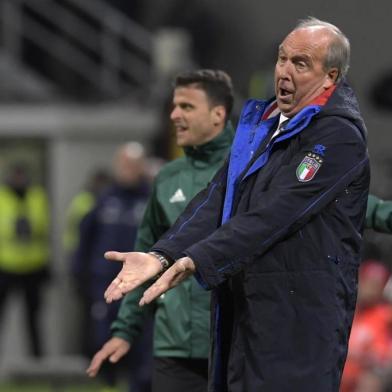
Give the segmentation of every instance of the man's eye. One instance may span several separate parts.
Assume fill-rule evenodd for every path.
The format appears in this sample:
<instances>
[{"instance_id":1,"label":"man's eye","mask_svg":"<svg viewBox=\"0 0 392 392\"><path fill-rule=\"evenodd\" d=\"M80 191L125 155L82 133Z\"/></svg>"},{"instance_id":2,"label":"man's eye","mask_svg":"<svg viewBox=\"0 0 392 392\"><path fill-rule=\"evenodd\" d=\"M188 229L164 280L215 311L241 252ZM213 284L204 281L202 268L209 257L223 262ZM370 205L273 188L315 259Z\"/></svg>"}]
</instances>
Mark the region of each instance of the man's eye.
<instances>
[{"instance_id":1,"label":"man's eye","mask_svg":"<svg viewBox=\"0 0 392 392\"><path fill-rule=\"evenodd\" d=\"M306 69L306 63L301 61L296 63L296 67L298 70L302 70Z\"/></svg>"}]
</instances>

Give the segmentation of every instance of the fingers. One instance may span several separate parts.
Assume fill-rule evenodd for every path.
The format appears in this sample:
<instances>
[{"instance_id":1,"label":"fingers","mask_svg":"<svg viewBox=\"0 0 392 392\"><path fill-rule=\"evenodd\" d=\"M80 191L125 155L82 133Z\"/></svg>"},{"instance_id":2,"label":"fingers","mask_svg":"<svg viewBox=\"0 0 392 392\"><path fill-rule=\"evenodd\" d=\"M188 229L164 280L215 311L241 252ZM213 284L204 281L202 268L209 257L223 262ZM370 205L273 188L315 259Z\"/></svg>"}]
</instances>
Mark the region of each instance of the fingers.
<instances>
[{"instance_id":1,"label":"fingers","mask_svg":"<svg viewBox=\"0 0 392 392\"><path fill-rule=\"evenodd\" d=\"M145 291L142 298L139 303L140 306L142 306L149 303L161 295L168 290L176 286L195 272L195 267L194 263L189 257L183 257L185 258L180 259L169 268L156 282Z\"/></svg>"},{"instance_id":2,"label":"fingers","mask_svg":"<svg viewBox=\"0 0 392 392\"><path fill-rule=\"evenodd\" d=\"M166 292L169 288L170 287L166 284L161 284L155 283L146 290L143 294L143 296L139 303L140 306L145 306L143 305L148 304L161 295Z\"/></svg>"},{"instance_id":3,"label":"fingers","mask_svg":"<svg viewBox=\"0 0 392 392\"><path fill-rule=\"evenodd\" d=\"M121 298L122 297L122 293L120 285L123 281L118 277L116 277L109 286L106 290L104 294L104 297L107 303L111 303L113 300L117 300Z\"/></svg>"},{"instance_id":4,"label":"fingers","mask_svg":"<svg viewBox=\"0 0 392 392\"><path fill-rule=\"evenodd\" d=\"M105 292L104 295L105 298L107 303L111 303L113 300L117 300L121 298L122 297L122 293L119 286L121 282L121 280L117 277L116 277L109 286ZM119 252L113 251L107 251L104 255L105 259L113 261L116 261L125 262L126 258L126 253Z\"/></svg>"},{"instance_id":5,"label":"fingers","mask_svg":"<svg viewBox=\"0 0 392 392\"><path fill-rule=\"evenodd\" d=\"M143 282L139 279L134 279L130 281L124 281L119 274L112 282L104 293L104 297L107 303L110 303L114 301L122 298L124 294L129 292L140 285Z\"/></svg>"},{"instance_id":6,"label":"fingers","mask_svg":"<svg viewBox=\"0 0 392 392\"><path fill-rule=\"evenodd\" d=\"M89 366L86 371L89 377L95 377L99 371L101 367L103 362L109 358L110 363L116 363L129 351L130 347L130 343L126 341L121 338L113 337L95 354Z\"/></svg>"},{"instance_id":7,"label":"fingers","mask_svg":"<svg viewBox=\"0 0 392 392\"><path fill-rule=\"evenodd\" d=\"M125 293L131 291L144 282L157 274L160 270L161 266L154 256L152 256L139 252L125 252L125 253L113 251L109 251L105 253L105 258L112 260L123 262L123 265L121 271L108 287L104 293L104 297L107 303L111 303L113 301L121 299Z\"/></svg>"},{"instance_id":8,"label":"fingers","mask_svg":"<svg viewBox=\"0 0 392 392\"><path fill-rule=\"evenodd\" d=\"M109 361L112 363L117 363L129 350L129 343L121 345L109 358Z\"/></svg>"},{"instance_id":9,"label":"fingers","mask_svg":"<svg viewBox=\"0 0 392 392\"><path fill-rule=\"evenodd\" d=\"M140 302L140 306L151 303L151 302L170 289L170 288L166 282L161 282L163 283L156 283L154 284L148 289L143 293L143 296Z\"/></svg>"},{"instance_id":10,"label":"fingers","mask_svg":"<svg viewBox=\"0 0 392 392\"><path fill-rule=\"evenodd\" d=\"M115 260L124 261L122 270L112 282L104 293L104 297L107 303L109 303L122 298L124 294L133 290L141 284L156 275L161 270L161 265L155 256L135 252L131 253L123 253L111 251L106 253L105 257ZM193 262L188 256L180 259L170 267L154 285L150 289L146 291L140 303L142 305L151 301L169 289L175 286L195 271L195 267Z\"/></svg>"},{"instance_id":11,"label":"fingers","mask_svg":"<svg viewBox=\"0 0 392 392\"><path fill-rule=\"evenodd\" d=\"M141 306L148 304L168 290L176 285L176 277L181 271L178 270L178 266L175 264L167 270L160 278L143 293L143 296L139 303L140 307Z\"/></svg>"},{"instance_id":12,"label":"fingers","mask_svg":"<svg viewBox=\"0 0 392 392\"><path fill-rule=\"evenodd\" d=\"M99 371L103 363L111 353L112 352L108 352L103 348L95 354L87 370L86 371L89 377L95 377Z\"/></svg>"},{"instance_id":13,"label":"fingers","mask_svg":"<svg viewBox=\"0 0 392 392\"><path fill-rule=\"evenodd\" d=\"M104 255L105 259L113 261L117 261L124 262L126 258L126 253L114 251L106 251Z\"/></svg>"}]
</instances>

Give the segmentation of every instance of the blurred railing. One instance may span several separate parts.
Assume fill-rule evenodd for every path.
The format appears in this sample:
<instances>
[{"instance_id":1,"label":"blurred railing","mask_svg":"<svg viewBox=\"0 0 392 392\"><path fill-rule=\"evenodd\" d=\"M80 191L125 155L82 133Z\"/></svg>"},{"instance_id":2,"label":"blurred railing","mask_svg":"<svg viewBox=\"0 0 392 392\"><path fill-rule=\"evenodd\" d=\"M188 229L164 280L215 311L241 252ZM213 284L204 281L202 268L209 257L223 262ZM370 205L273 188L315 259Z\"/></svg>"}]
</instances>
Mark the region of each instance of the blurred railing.
<instances>
[{"instance_id":1,"label":"blurred railing","mask_svg":"<svg viewBox=\"0 0 392 392\"><path fill-rule=\"evenodd\" d=\"M7 55L12 57L13 61L26 62L23 49L26 42L35 46L49 58L59 64L60 71L65 68L79 79L87 83L104 96L110 98L117 98L132 94L132 90L144 88L151 82L151 61L152 41L151 34L119 11L100 0L2 0L0 13L2 24L2 46Z\"/></svg>"}]
</instances>

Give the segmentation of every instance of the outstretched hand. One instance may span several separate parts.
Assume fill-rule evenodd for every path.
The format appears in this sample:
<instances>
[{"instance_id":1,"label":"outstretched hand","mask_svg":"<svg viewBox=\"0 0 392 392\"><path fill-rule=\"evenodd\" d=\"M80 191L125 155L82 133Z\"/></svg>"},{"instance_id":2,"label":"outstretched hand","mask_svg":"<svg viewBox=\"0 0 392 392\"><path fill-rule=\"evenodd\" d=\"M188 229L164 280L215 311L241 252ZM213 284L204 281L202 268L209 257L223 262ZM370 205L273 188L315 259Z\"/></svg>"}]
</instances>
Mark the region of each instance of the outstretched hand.
<instances>
[{"instance_id":1,"label":"outstretched hand","mask_svg":"<svg viewBox=\"0 0 392 392\"><path fill-rule=\"evenodd\" d=\"M142 298L139 303L142 306L151 302L165 292L172 288L176 286L195 272L195 265L192 259L188 257L184 257L177 260L160 278L145 291Z\"/></svg>"},{"instance_id":2,"label":"outstretched hand","mask_svg":"<svg viewBox=\"0 0 392 392\"><path fill-rule=\"evenodd\" d=\"M120 252L110 251L105 253L105 258L108 260L119 261L123 263L121 271L108 287L104 294L105 299L107 303L111 303L112 301L121 299L124 295L154 277L161 272L162 267L160 261L153 255L147 253L135 252L128 252L122 253Z\"/></svg>"}]
</instances>

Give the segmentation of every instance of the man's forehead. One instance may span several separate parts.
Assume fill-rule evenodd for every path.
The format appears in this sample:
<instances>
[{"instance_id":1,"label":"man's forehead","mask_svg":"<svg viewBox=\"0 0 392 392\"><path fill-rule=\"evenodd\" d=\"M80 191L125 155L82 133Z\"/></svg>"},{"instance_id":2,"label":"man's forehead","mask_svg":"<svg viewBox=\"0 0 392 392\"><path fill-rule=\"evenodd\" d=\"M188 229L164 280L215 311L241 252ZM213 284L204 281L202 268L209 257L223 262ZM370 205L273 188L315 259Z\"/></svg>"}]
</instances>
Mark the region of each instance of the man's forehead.
<instances>
[{"instance_id":1,"label":"man's forehead","mask_svg":"<svg viewBox=\"0 0 392 392\"><path fill-rule=\"evenodd\" d=\"M205 90L196 84L189 84L191 85L181 86L175 87L173 97L173 99L199 99L208 100L207 94L206 94Z\"/></svg>"},{"instance_id":2,"label":"man's forehead","mask_svg":"<svg viewBox=\"0 0 392 392\"><path fill-rule=\"evenodd\" d=\"M312 27L297 29L291 32L283 41L279 46L279 51L284 52L288 51L303 52L304 54L309 53L316 51L320 51L324 52L329 45L331 38L331 34L326 28L322 27L316 26L316 28Z\"/></svg>"},{"instance_id":3,"label":"man's forehead","mask_svg":"<svg viewBox=\"0 0 392 392\"><path fill-rule=\"evenodd\" d=\"M281 45L285 45L285 43L290 42L301 42L304 44L319 46L323 46L329 43L332 38L333 32L323 26L312 26L310 27L298 28L289 33L283 41Z\"/></svg>"},{"instance_id":4,"label":"man's forehead","mask_svg":"<svg viewBox=\"0 0 392 392\"><path fill-rule=\"evenodd\" d=\"M205 91L202 84L197 82L195 82L191 83L182 85L175 86L174 90L192 90Z\"/></svg>"}]
</instances>

